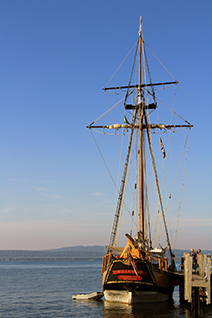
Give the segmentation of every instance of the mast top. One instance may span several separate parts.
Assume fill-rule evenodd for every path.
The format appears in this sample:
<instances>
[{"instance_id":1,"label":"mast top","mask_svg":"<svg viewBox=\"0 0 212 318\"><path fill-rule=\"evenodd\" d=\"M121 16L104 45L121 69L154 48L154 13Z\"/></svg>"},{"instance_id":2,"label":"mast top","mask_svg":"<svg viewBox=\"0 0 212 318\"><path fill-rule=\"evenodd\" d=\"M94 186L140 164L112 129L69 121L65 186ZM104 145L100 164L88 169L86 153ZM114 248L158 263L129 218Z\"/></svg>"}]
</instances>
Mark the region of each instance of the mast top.
<instances>
[{"instance_id":1,"label":"mast top","mask_svg":"<svg viewBox=\"0 0 212 318\"><path fill-rule=\"evenodd\" d=\"M142 36L142 16L140 16L140 25L139 32L139 36Z\"/></svg>"}]
</instances>

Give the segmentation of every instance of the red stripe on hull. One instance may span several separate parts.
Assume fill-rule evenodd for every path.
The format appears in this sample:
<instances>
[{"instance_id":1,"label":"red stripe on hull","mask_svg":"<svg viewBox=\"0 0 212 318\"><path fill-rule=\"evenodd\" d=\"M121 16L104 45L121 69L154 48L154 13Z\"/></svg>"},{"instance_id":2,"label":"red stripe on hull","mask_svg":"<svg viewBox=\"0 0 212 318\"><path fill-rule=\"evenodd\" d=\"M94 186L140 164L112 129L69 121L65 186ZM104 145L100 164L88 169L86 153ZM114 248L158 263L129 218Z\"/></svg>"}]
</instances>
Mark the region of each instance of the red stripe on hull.
<instances>
[{"instance_id":1,"label":"red stripe on hull","mask_svg":"<svg viewBox=\"0 0 212 318\"><path fill-rule=\"evenodd\" d=\"M113 270L113 275L120 274L134 274L135 273L134 270ZM145 275L146 277L147 273L146 271L138 270L138 273L141 275Z\"/></svg>"},{"instance_id":2,"label":"red stripe on hull","mask_svg":"<svg viewBox=\"0 0 212 318\"><path fill-rule=\"evenodd\" d=\"M119 274L118 279L124 281L122 280L129 281L141 281L142 279L142 278L140 275L139 277L137 276L124 275L120 275Z\"/></svg>"}]
</instances>

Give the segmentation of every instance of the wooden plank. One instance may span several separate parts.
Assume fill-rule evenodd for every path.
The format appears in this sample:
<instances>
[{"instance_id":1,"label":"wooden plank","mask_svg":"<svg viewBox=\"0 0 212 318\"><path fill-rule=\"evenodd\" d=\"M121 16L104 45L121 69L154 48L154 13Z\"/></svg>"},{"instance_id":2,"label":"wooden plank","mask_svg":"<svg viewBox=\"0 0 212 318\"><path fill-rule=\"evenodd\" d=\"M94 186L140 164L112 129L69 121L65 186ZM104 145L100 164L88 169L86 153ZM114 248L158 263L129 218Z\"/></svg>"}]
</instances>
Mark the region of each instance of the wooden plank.
<instances>
[{"instance_id":1,"label":"wooden plank","mask_svg":"<svg viewBox=\"0 0 212 318\"><path fill-rule=\"evenodd\" d=\"M184 295L186 301L187 299L189 303L190 302L192 301L192 256L189 254L185 254L184 263Z\"/></svg>"},{"instance_id":2,"label":"wooden plank","mask_svg":"<svg viewBox=\"0 0 212 318\"><path fill-rule=\"evenodd\" d=\"M207 256L208 263L207 261L207 273L208 287L206 289L206 296L207 294L206 304L210 304L211 302L211 256L209 253Z\"/></svg>"},{"instance_id":3,"label":"wooden plank","mask_svg":"<svg viewBox=\"0 0 212 318\"><path fill-rule=\"evenodd\" d=\"M206 280L196 280L192 281L192 287L200 287L207 288L208 286L208 281Z\"/></svg>"},{"instance_id":4,"label":"wooden plank","mask_svg":"<svg viewBox=\"0 0 212 318\"><path fill-rule=\"evenodd\" d=\"M204 263L204 255L202 254L198 254L197 257L198 273L200 277L204 277L204 272L205 268Z\"/></svg>"}]
</instances>

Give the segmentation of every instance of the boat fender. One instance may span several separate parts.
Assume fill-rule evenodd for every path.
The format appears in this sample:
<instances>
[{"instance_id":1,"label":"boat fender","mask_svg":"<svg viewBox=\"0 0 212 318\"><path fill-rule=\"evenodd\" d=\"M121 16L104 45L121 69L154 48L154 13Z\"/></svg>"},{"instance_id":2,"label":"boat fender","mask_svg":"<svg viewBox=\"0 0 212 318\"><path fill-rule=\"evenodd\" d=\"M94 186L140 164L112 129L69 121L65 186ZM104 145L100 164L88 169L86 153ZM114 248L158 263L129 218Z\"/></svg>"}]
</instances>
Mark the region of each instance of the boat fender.
<instances>
[{"instance_id":1,"label":"boat fender","mask_svg":"<svg viewBox=\"0 0 212 318\"><path fill-rule=\"evenodd\" d=\"M179 284L179 279L178 278L174 278L172 281L172 285L174 286L178 286Z\"/></svg>"}]
</instances>

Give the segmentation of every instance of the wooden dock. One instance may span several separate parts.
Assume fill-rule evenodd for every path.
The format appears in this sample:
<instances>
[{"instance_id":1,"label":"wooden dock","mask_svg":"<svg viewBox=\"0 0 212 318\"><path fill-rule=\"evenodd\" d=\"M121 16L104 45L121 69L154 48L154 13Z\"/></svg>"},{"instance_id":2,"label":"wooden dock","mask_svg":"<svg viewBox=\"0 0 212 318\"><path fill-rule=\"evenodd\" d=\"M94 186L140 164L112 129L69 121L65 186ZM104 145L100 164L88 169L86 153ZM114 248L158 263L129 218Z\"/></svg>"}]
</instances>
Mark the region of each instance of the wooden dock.
<instances>
[{"instance_id":1,"label":"wooden dock","mask_svg":"<svg viewBox=\"0 0 212 318\"><path fill-rule=\"evenodd\" d=\"M191 310L195 317L200 317L200 308L201 302L205 302L207 305L211 304L211 255L201 254L197 254L197 265L195 269L193 265L192 255L189 253L184 255L184 270L181 276L180 284L179 288L180 292L180 302L187 301L191 304Z\"/></svg>"}]
</instances>

